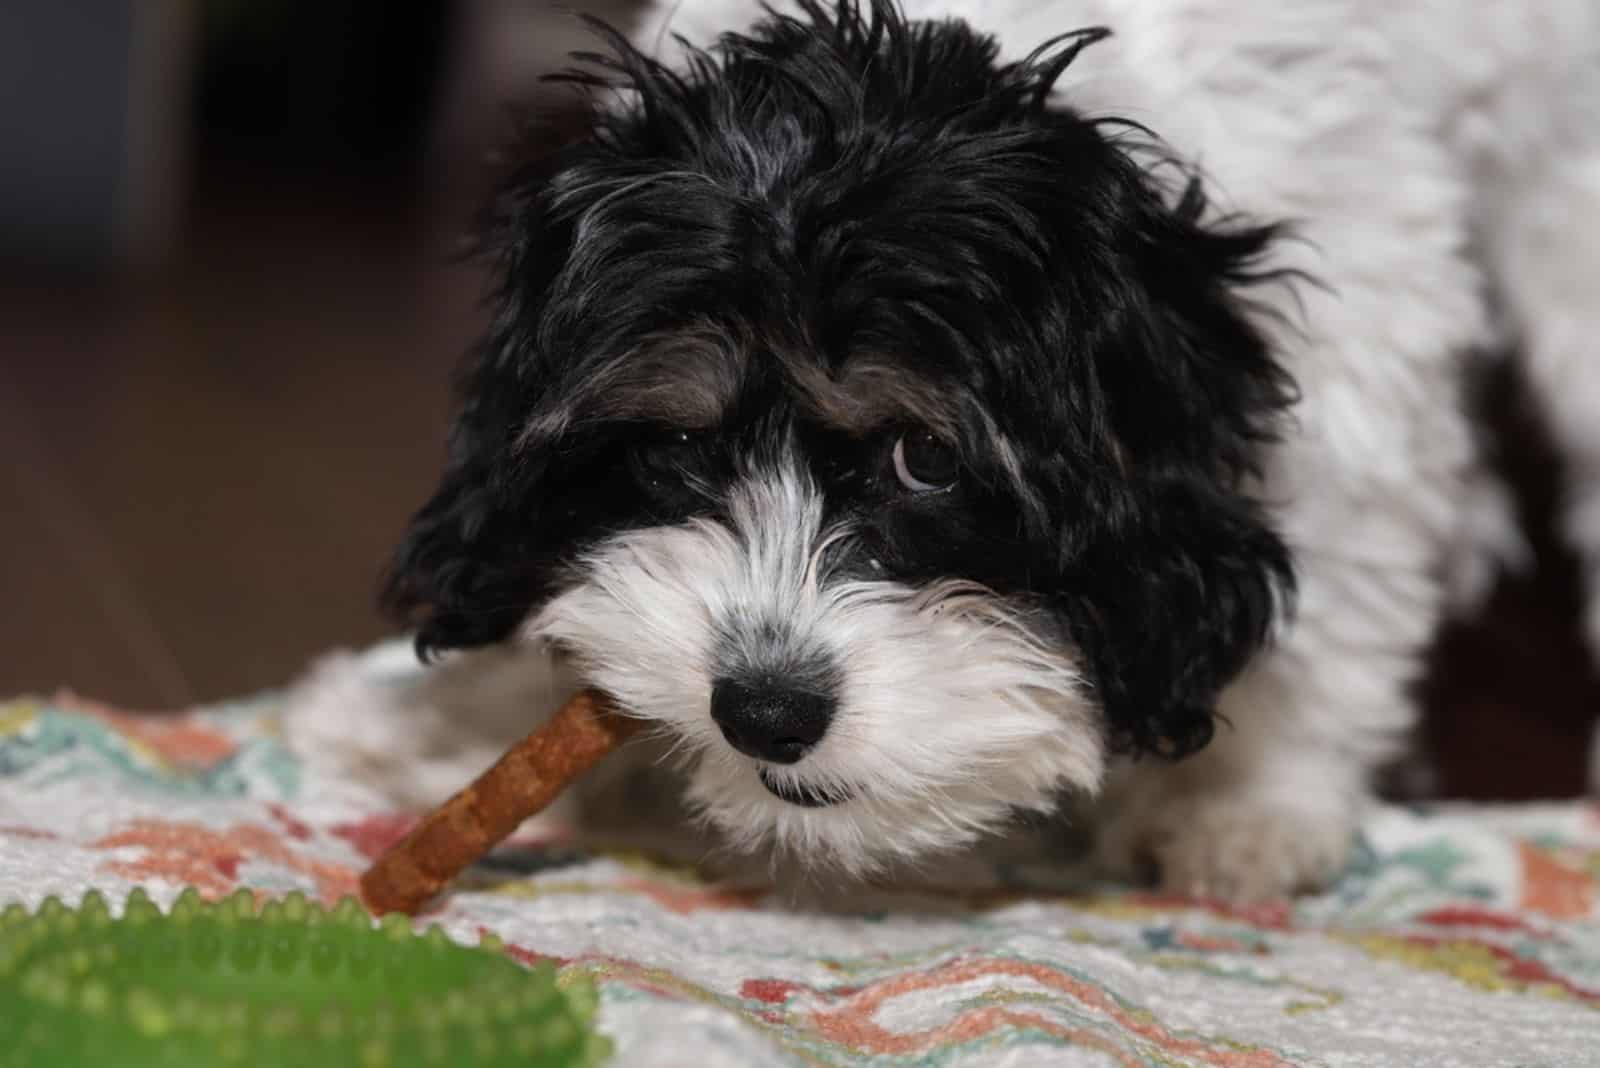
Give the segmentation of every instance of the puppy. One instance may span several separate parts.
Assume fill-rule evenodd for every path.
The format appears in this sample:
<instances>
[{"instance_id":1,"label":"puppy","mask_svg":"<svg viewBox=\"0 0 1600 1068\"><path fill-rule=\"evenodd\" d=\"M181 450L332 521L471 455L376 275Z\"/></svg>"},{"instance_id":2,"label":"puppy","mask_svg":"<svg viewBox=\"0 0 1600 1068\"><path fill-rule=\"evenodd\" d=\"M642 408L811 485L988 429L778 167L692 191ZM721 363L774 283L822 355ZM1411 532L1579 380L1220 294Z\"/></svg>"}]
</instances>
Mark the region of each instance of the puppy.
<instances>
[{"instance_id":1,"label":"puppy","mask_svg":"<svg viewBox=\"0 0 1600 1068\"><path fill-rule=\"evenodd\" d=\"M601 99L591 137L534 158L511 178L493 207L485 248L497 283L487 332L468 367L443 479L399 546L385 599L425 654L447 654L422 687L385 687L336 660L302 686L288 722L301 747L421 804L465 780L579 683L599 686L657 729L645 753L671 770L687 819L738 851L777 852L812 870L866 877L975 846L1074 797L1094 800L1099 855L1114 873L1154 869L1169 889L1248 900L1322 886L1344 863L1374 768L1393 755L1415 716L1408 688L1452 591L1483 587L1485 555L1510 544L1504 510L1477 462L1461 395L1471 352L1515 331L1528 375L1582 467L1600 461L1600 391L1587 352L1600 330L1591 281L1600 275L1600 7L1582 0L1472 7L1331 0L953 0L934 6L811 0L784 14L724 0L655 10L629 41L599 26L606 48L568 76ZM1572 531L1593 548L1600 515L1578 495ZM625 800L621 818L672 810Z\"/></svg>"}]
</instances>

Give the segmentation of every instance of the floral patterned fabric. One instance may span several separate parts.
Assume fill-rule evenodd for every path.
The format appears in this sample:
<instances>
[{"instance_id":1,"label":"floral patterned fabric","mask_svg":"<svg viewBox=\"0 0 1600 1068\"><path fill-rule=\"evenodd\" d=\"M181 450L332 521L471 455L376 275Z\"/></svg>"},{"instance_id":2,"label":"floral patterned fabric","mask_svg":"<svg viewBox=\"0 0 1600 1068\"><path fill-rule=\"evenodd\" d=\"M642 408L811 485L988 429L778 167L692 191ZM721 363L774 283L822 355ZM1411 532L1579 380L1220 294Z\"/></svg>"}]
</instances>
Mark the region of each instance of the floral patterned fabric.
<instances>
[{"instance_id":1,"label":"floral patterned fabric","mask_svg":"<svg viewBox=\"0 0 1600 1068\"><path fill-rule=\"evenodd\" d=\"M1367 824L1355 863L1332 892L1287 906L1240 910L1087 883L1067 863L1010 866L967 884L878 896L856 908L823 912L792 907L763 887L718 886L639 850L602 849L562 833L514 840L471 873L423 919L468 942L491 930L521 959L549 958L594 977L603 991L599 1025L617 1041L617 1065L986 1065L1436 1066L1440 1065L1600 1065L1600 804L1378 811ZM362 867L409 826L353 783L319 781L278 742L272 697L161 718L139 716L66 694L0 703L0 904L76 898L93 886L115 895L142 884L163 904L189 884L213 898L245 886L270 896L301 888L331 902L354 891Z\"/></svg>"}]
</instances>

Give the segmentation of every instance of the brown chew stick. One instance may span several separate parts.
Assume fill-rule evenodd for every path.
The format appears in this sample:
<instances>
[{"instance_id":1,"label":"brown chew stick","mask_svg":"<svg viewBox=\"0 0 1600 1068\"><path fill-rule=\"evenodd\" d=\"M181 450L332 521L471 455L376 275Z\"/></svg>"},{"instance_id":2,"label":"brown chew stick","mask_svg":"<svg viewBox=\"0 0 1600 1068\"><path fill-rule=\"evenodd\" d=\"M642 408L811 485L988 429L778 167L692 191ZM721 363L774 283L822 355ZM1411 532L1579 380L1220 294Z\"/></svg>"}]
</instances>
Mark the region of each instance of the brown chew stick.
<instances>
[{"instance_id":1,"label":"brown chew stick","mask_svg":"<svg viewBox=\"0 0 1600 1068\"><path fill-rule=\"evenodd\" d=\"M512 833L523 821L551 803L562 790L635 732L641 722L617 713L606 698L594 690L583 690L566 703L550 721L511 748L488 770L426 818L397 845L380 857L360 878L361 897L374 913L413 913L457 875Z\"/></svg>"}]
</instances>

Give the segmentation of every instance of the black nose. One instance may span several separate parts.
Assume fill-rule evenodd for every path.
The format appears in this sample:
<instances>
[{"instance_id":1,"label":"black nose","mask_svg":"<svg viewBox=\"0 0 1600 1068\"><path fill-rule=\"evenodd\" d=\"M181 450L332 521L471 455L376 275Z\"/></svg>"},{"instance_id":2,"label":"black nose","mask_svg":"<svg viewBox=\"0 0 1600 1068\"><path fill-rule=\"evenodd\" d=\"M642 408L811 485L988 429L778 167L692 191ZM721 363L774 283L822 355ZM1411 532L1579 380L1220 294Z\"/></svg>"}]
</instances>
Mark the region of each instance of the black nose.
<instances>
[{"instance_id":1,"label":"black nose","mask_svg":"<svg viewBox=\"0 0 1600 1068\"><path fill-rule=\"evenodd\" d=\"M792 689L773 683L747 683L725 678L714 682L711 700L711 714L729 744L745 755L780 764L793 764L821 739L827 729L835 707L834 698L816 693Z\"/></svg>"}]
</instances>

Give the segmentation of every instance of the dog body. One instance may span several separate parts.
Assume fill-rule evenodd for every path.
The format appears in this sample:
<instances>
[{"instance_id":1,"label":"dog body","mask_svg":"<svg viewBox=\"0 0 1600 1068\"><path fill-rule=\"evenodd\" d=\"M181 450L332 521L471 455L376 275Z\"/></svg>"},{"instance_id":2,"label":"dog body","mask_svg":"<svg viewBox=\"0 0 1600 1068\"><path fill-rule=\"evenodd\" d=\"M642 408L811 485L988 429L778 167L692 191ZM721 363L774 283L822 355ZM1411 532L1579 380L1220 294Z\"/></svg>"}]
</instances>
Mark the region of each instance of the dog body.
<instances>
[{"instance_id":1,"label":"dog body","mask_svg":"<svg viewBox=\"0 0 1600 1068\"><path fill-rule=\"evenodd\" d=\"M401 547L390 594L430 649L460 649L420 687L382 687L336 659L302 685L288 721L302 748L420 805L467 779L578 684L598 684L659 728L638 759L674 769L684 813L725 843L859 876L971 846L1073 795L1096 799L1100 855L1118 873L1155 865L1170 889L1249 899L1320 885L1343 863L1374 770L1405 741L1422 655L1444 613L1477 597L1516 535L1477 454L1463 396L1476 353L1510 337L1575 466L1571 534L1599 561L1600 386L1588 349L1600 328L1591 288L1600 271L1600 4L1579 0L1472 6L1351 0L913 1L906 14L847 6L765 21L755 4L719 0L654 9L615 63L630 85L591 142L531 164L507 186L489 242L499 281L494 322L472 368L444 482ZM584 794L637 818L621 764ZM745 35L712 55L680 48L730 31Z\"/></svg>"}]
</instances>

